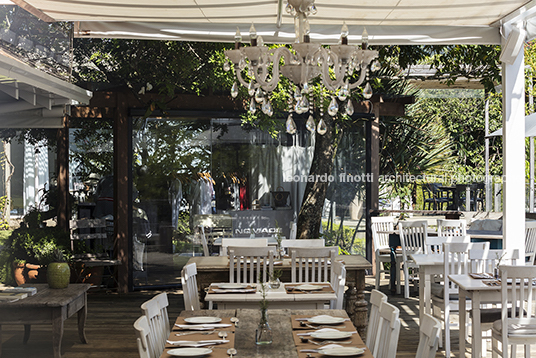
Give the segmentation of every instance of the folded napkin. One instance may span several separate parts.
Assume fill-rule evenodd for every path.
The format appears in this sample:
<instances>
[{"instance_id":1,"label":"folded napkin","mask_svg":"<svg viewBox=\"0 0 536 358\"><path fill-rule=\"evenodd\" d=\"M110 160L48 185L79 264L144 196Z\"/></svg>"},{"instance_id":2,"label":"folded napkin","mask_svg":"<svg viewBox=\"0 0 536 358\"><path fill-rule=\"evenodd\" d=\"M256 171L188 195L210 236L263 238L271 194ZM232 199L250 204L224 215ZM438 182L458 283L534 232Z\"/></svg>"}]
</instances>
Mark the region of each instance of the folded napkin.
<instances>
[{"instance_id":1,"label":"folded napkin","mask_svg":"<svg viewBox=\"0 0 536 358\"><path fill-rule=\"evenodd\" d=\"M303 318L297 318L294 320L299 321L307 321L311 319L313 317L305 317ZM325 315L314 316L316 317L321 318L333 318L332 316L326 315ZM350 320L349 318L345 318L344 321L348 321ZM335 317L338 318L340 317Z\"/></svg>"},{"instance_id":2,"label":"folded napkin","mask_svg":"<svg viewBox=\"0 0 536 358\"><path fill-rule=\"evenodd\" d=\"M317 353L319 349L324 349L338 348L342 348L343 346L336 344L329 344L318 348L318 349L301 349L300 352L307 353L305 352L312 353Z\"/></svg>"},{"instance_id":3,"label":"folded napkin","mask_svg":"<svg viewBox=\"0 0 536 358\"><path fill-rule=\"evenodd\" d=\"M230 327L233 325L231 324L220 323L218 324L176 324L174 325L182 329L191 330L211 330L217 328Z\"/></svg>"},{"instance_id":4,"label":"folded napkin","mask_svg":"<svg viewBox=\"0 0 536 358\"><path fill-rule=\"evenodd\" d=\"M215 293L254 293L258 291L254 288L252 289L213 289L212 291Z\"/></svg>"},{"instance_id":5,"label":"folded napkin","mask_svg":"<svg viewBox=\"0 0 536 358\"><path fill-rule=\"evenodd\" d=\"M305 336L313 334L311 333L326 332L334 331L337 332L345 332L346 334L346 331L341 331L337 329L331 328L323 328L312 332L298 333L297 332L297 336ZM358 332L356 331L350 331L352 332L347 332L354 334Z\"/></svg>"},{"instance_id":6,"label":"folded napkin","mask_svg":"<svg viewBox=\"0 0 536 358\"><path fill-rule=\"evenodd\" d=\"M230 342L229 340L225 340L221 339L223 340L212 340L190 341L173 341L167 340L166 342L169 344L177 346L186 347L200 347L212 345L222 344Z\"/></svg>"},{"instance_id":7,"label":"folded napkin","mask_svg":"<svg viewBox=\"0 0 536 358\"><path fill-rule=\"evenodd\" d=\"M475 279L493 279L493 276L491 274L487 273L471 273L470 276Z\"/></svg>"}]
</instances>

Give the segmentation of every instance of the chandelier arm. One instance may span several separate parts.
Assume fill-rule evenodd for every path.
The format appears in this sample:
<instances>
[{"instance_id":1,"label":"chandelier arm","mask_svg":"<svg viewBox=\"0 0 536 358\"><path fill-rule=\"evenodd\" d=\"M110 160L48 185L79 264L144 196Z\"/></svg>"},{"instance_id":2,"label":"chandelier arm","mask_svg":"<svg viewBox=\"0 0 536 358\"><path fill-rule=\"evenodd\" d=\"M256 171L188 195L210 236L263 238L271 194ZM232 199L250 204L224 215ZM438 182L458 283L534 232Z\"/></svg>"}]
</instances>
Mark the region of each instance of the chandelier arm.
<instances>
[{"instance_id":1,"label":"chandelier arm","mask_svg":"<svg viewBox=\"0 0 536 358\"><path fill-rule=\"evenodd\" d=\"M339 73L335 73L336 77L335 81L334 79L333 81L330 76L328 63L327 58L327 56L323 56L324 60L322 64L322 81L324 85L328 90L333 91L337 91L335 90L339 87L338 84L342 81L336 79L340 78L340 70L338 71ZM335 60L339 60L335 54ZM327 50L326 53L327 55Z\"/></svg>"},{"instance_id":2,"label":"chandelier arm","mask_svg":"<svg viewBox=\"0 0 536 358\"><path fill-rule=\"evenodd\" d=\"M248 86L249 88L249 83L245 81L243 77L242 76L242 71L240 71L237 67L236 72L236 76L240 83L242 85L247 88Z\"/></svg>"},{"instance_id":3,"label":"chandelier arm","mask_svg":"<svg viewBox=\"0 0 536 358\"><path fill-rule=\"evenodd\" d=\"M360 75L357 81L353 83L352 82L349 86L350 89L354 89L363 83L366 77L367 68L362 68L360 72Z\"/></svg>"},{"instance_id":4,"label":"chandelier arm","mask_svg":"<svg viewBox=\"0 0 536 358\"><path fill-rule=\"evenodd\" d=\"M285 47L278 47L274 52L272 56L273 60L272 78L268 81L263 80L266 76L267 66L263 66L263 78L258 78L256 70L254 73L255 79L262 89L268 92L273 91L277 85L279 81L280 71L280 60L282 56L286 63L291 63L292 57L292 53Z\"/></svg>"}]
</instances>

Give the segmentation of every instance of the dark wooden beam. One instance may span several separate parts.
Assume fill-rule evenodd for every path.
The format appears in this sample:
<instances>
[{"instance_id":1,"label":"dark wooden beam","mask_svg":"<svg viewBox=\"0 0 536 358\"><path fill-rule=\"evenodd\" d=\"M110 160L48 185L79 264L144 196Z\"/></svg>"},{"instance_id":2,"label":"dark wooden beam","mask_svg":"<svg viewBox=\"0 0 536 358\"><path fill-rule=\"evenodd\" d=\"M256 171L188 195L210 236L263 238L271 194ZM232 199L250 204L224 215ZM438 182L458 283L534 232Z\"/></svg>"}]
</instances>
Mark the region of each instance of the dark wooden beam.
<instances>
[{"instance_id":1,"label":"dark wooden beam","mask_svg":"<svg viewBox=\"0 0 536 358\"><path fill-rule=\"evenodd\" d=\"M130 122L128 116L128 104L124 96L119 95L117 98L114 124L113 129L114 156L114 251L116 259L120 260L122 264L119 266L117 274L118 288L118 292L125 293L129 291L132 273L131 270L130 254L131 238L131 189L130 163L131 153L131 139Z\"/></svg>"},{"instance_id":2,"label":"dark wooden beam","mask_svg":"<svg viewBox=\"0 0 536 358\"><path fill-rule=\"evenodd\" d=\"M64 115L64 127L57 130L57 181L58 197L57 220L57 226L67 232L69 231L70 210L69 205L69 127L69 117Z\"/></svg>"}]
</instances>

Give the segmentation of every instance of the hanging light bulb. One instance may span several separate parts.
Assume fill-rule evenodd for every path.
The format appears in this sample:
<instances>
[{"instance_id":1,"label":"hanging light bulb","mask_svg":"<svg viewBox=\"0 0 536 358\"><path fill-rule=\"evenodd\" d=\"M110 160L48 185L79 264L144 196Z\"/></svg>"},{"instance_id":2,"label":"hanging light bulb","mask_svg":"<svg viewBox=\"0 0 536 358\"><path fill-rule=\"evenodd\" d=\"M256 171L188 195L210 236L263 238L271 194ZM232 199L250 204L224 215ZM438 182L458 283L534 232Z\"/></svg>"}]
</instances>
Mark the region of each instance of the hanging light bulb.
<instances>
[{"instance_id":1,"label":"hanging light bulb","mask_svg":"<svg viewBox=\"0 0 536 358\"><path fill-rule=\"evenodd\" d=\"M255 101L258 103L262 103L264 99L264 94L261 88L259 86L255 92Z\"/></svg>"},{"instance_id":2,"label":"hanging light bulb","mask_svg":"<svg viewBox=\"0 0 536 358\"><path fill-rule=\"evenodd\" d=\"M327 126L324 121L323 118L321 118L318 124L317 129L317 133L321 135L324 135L327 131Z\"/></svg>"},{"instance_id":3,"label":"hanging light bulb","mask_svg":"<svg viewBox=\"0 0 536 358\"><path fill-rule=\"evenodd\" d=\"M249 110L253 115L256 111L256 103L254 99L255 98L251 98L250 104L249 106Z\"/></svg>"},{"instance_id":4,"label":"hanging light bulb","mask_svg":"<svg viewBox=\"0 0 536 358\"><path fill-rule=\"evenodd\" d=\"M232 98L236 98L238 94L238 85L235 81L231 89L231 94Z\"/></svg>"},{"instance_id":5,"label":"hanging light bulb","mask_svg":"<svg viewBox=\"0 0 536 358\"><path fill-rule=\"evenodd\" d=\"M335 98L336 97L332 97L332 99L328 108L328 111L329 115L333 117L334 116L337 114L339 107L337 102Z\"/></svg>"},{"instance_id":6,"label":"hanging light bulb","mask_svg":"<svg viewBox=\"0 0 536 358\"><path fill-rule=\"evenodd\" d=\"M314 133L316 128L316 125L312 115L309 115L309 117L306 123L306 129L310 131L312 133Z\"/></svg>"},{"instance_id":7,"label":"hanging light bulb","mask_svg":"<svg viewBox=\"0 0 536 358\"><path fill-rule=\"evenodd\" d=\"M286 123L286 129L287 133L291 134L291 135L296 133L297 129L296 125L294 121L291 113L288 117Z\"/></svg>"},{"instance_id":8,"label":"hanging light bulb","mask_svg":"<svg viewBox=\"0 0 536 358\"><path fill-rule=\"evenodd\" d=\"M256 46L257 44L257 33L253 23L252 22L250 29L249 28L250 38L250 42L252 46Z\"/></svg>"},{"instance_id":9,"label":"hanging light bulb","mask_svg":"<svg viewBox=\"0 0 536 358\"><path fill-rule=\"evenodd\" d=\"M368 41L369 41L368 37L368 33L365 27L362 34L362 49L365 50L368 48Z\"/></svg>"},{"instance_id":10,"label":"hanging light bulb","mask_svg":"<svg viewBox=\"0 0 536 358\"><path fill-rule=\"evenodd\" d=\"M343 25L341 29L341 43L342 45L346 45L348 44L348 40L349 30L345 22L343 22Z\"/></svg>"},{"instance_id":11,"label":"hanging light bulb","mask_svg":"<svg viewBox=\"0 0 536 358\"><path fill-rule=\"evenodd\" d=\"M370 99L372 97L373 93L372 88L369 82L367 82L363 91L363 95L365 99Z\"/></svg>"},{"instance_id":12,"label":"hanging light bulb","mask_svg":"<svg viewBox=\"0 0 536 358\"><path fill-rule=\"evenodd\" d=\"M353 104L351 99L349 99L346 106L345 112L348 116L352 116L354 112L354 109Z\"/></svg>"},{"instance_id":13,"label":"hanging light bulb","mask_svg":"<svg viewBox=\"0 0 536 358\"><path fill-rule=\"evenodd\" d=\"M255 94L255 85L253 80L249 83L248 88L248 93L251 97L252 96Z\"/></svg>"},{"instance_id":14,"label":"hanging light bulb","mask_svg":"<svg viewBox=\"0 0 536 358\"><path fill-rule=\"evenodd\" d=\"M239 28L238 26L234 37L235 43L236 44L241 42L242 40L242 36L240 32Z\"/></svg>"}]
</instances>

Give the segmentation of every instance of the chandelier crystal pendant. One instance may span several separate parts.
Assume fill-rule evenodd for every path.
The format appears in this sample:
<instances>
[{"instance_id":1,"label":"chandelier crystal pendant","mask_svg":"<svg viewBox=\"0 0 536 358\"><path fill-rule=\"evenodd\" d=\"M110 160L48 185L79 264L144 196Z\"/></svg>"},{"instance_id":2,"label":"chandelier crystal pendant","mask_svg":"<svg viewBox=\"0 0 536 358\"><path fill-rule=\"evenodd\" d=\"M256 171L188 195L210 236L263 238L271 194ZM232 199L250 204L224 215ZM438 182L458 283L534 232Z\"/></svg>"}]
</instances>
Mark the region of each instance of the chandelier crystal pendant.
<instances>
[{"instance_id":1,"label":"chandelier crystal pendant","mask_svg":"<svg viewBox=\"0 0 536 358\"><path fill-rule=\"evenodd\" d=\"M316 14L317 10L313 0L288 0L286 10L294 16L296 37L295 42L291 48L286 47L270 48L264 45L262 37L258 35L253 23L249 29L250 46L242 46L242 37L238 28L235 35L235 49L224 51L232 66L227 61L224 65L225 71L233 68L238 82L247 88L251 98L247 109L254 114L258 104L261 111L269 116L273 115L273 109L270 103L271 92L276 88L281 74L294 84L294 89L289 91L293 97L293 105L289 105L289 110L298 114L311 113L306 126L310 130L314 127L313 110L312 81L319 77L324 88L320 93L328 93L330 97L328 112L334 118L342 107L346 115L352 115L354 110L350 98L351 91L357 88L366 80L371 62L373 71L379 69L378 57L378 51L368 49L368 34L365 28L361 37L361 46L348 45L349 32L346 23L342 25L340 43L327 48L318 43L311 43L308 16ZM286 125L288 134L296 133L296 126L290 112ZM363 90L364 99L372 98L372 89L368 81ZM320 134L327 133L321 117L316 130ZM235 81L230 93L234 99L238 94L238 85ZM338 101L347 103L339 106ZM351 82L356 76L357 80Z\"/></svg>"}]
</instances>

